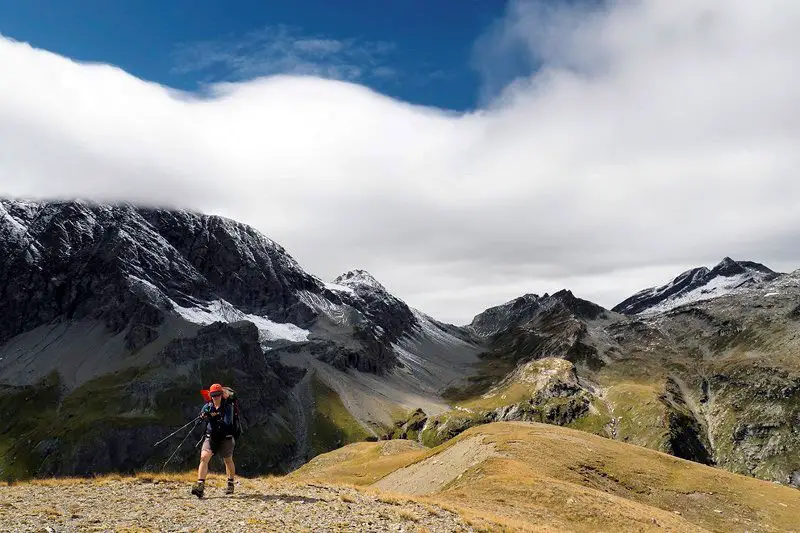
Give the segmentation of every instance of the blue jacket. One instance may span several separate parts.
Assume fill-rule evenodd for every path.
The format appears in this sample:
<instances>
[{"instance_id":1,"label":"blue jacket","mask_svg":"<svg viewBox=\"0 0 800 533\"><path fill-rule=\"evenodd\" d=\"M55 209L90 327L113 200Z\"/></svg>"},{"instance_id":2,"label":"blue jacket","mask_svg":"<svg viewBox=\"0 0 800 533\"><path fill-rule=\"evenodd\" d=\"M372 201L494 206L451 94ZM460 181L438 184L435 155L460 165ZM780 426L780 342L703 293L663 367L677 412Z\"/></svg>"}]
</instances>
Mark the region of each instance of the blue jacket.
<instances>
[{"instance_id":1,"label":"blue jacket","mask_svg":"<svg viewBox=\"0 0 800 533\"><path fill-rule=\"evenodd\" d=\"M200 415L206 422L206 436L213 440L218 440L226 438L233 437L234 427L234 407L232 402L223 399L219 409L215 408L213 401L207 403L201 408Z\"/></svg>"}]
</instances>

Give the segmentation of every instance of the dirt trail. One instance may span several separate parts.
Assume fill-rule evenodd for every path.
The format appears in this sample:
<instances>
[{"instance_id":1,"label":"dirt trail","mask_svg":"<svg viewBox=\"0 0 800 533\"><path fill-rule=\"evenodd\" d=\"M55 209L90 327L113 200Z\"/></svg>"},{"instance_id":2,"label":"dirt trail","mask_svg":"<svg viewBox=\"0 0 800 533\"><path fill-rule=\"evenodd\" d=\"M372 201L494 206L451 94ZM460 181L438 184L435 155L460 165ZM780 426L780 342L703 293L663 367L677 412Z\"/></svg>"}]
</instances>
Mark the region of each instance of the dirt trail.
<instances>
[{"instance_id":1,"label":"dirt trail","mask_svg":"<svg viewBox=\"0 0 800 533\"><path fill-rule=\"evenodd\" d=\"M493 444L484 444L482 437L473 437L458 442L444 451L434 456L396 471L377 482L373 486L378 489L417 495L433 493L441 489L451 482L455 480L472 467L497 454Z\"/></svg>"},{"instance_id":2,"label":"dirt trail","mask_svg":"<svg viewBox=\"0 0 800 533\"><path fill-rule=\"evenodd\" d=\"M270 480L244 480L233 495L224 495L223 480L210 480L203 501L190 495L190 482L153 482L135 479L122 479L49 484L24 484L0 487L0 531L48 531L53 532L134 530L139 531L263 531L319 532L340 531L377 532L465 532L474 531L455 514L434 506L368 495L348 487L296 484Z\"/></svg>"}]
</instances>

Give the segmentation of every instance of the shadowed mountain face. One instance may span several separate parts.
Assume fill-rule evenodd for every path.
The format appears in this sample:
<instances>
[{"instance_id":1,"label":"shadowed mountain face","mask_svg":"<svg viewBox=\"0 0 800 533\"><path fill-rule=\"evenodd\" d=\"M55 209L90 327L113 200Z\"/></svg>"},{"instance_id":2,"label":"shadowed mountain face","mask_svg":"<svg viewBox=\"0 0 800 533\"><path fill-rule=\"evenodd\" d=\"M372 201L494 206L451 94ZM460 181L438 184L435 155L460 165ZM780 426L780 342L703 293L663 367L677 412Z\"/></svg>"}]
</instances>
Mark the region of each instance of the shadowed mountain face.
<instances>
[{"instance_id":1,"label":"shadowed mountain face","mask_svg":"<svg viewBox=\"0 0 800 533\"><path fill-rule=\"evenodd\" d=\"M130 206L101 206L75 202L59 203L27 203L2 200L0 210L0 346L23 333L57 324L104 323L108 338L122 341L117 350L120 358L141 351L157 340L182 336L170 322L180 319L187 323L182 329L219 320L228 322L255 316L266 341L292 341L305 337L320 316L346 311L357 318L356 342L349 345L353 364L363 370L382 373L395 363L390 344L403 336L416 323L408 307L381 288L354 283L354 289L335 291L305 272L281 247L249 227L229 220L180 211L141 209ZM32 370L31 377L38 378L47 372ZM30 381L23 375L15 375L23 382Z\"/></svg>"},{"instance_id":2,"label":"shadowed mountain face","mask_svg":"<svg viewBox=\"0 0 800 533\"><path fill-rule=\"evenodd\" d=\"M156 338L167 313L178 307L191 308L214 301L226 301L243 312L267 316L276 321L306 325L314 319L317 312L301 300L302 291L325 293L324 287L301 269L282 248L246 226L216 217L206 217L190 213L148 210L125 206L97 206L74 202L41 204L3 201L0 205L0 305L0 344L16 335L59 320L101 320L112 334L123 334L127 351L136 351Z\"/></svg>"}]
</instances>

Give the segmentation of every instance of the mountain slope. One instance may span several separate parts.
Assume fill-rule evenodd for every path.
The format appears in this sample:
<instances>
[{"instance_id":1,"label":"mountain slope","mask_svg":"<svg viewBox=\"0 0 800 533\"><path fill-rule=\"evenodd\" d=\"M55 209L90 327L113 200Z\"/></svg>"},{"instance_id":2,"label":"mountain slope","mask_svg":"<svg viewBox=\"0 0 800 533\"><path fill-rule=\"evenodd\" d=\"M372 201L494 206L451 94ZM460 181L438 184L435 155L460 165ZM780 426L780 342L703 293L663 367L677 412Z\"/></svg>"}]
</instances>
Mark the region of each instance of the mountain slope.
<instances>
[{"instance_id":1,"label":"mountain slope","mask_svg":"<svg viewBox=\"0 0 800 533\"><path fill-rule=\"evenodd\" d=\"M343 482L412 495L422 495L434 502L457 506L468 516L493 520L517 530L551 530L638 531L666 529L677 531L763 531L790 530L796 526L800 495L797 490L703 466L661 453L561 427L531 423L498 423L476 427L432 450L417 450L407 447L390 448L387 442L357 444L320 456L288 477L290 481L320 483ZM379 475L377 483L371 473Z\"/></svg>"},{"instance_id":2,"label":"mountain slope","mask_svg":"<svg viewBox=\"0 0 800 533\"><path fill-rule=\"evenodd\" d=\"M436 445L474 426L490 422L522 420L566 425L689 459L785 484L800 486L800 434L795 427L800 413L800 338L799 334L800 271L750 282L727 295L694 301L662 312L626 316L583 302L565 291L551 297L515 300L500 309L519 309L517 314L504 311L502 326L493 328L478 374L470 378L469 386L449 392L455 409L435 416L411 418L420 441ZM733 265L732 271L758 267ZM473 328L483 320L480 316L473 323Z\"/></svg>"},{"instance_id":3,"label":"mountain slope","mask_svg":"<svg viewBox=\"0 0 800 533\"><path fill-rule=\"evenodd\" d=\"M253 424L250 438L277 453L273 457L245 462L255 472L284 469L313 454L311 442L319 419L315 406L330 389L346 403L352 419L334 421L330 440L319 444L325 449L342 444L339 426L361 425L365 434L376 434L408 410L442 405L439 392L445 383L466 376L481 346L473 337L457 328L442 326L394 297L364 271L328 284L305 272L283 248L251 228L230 220L183 211L73 202L35 202L0 199L0 326L0 401L10 410L14 398L33 395L42 398L41 412L26 426L0 431L0 447L17 450L22 439L44 439L51 416L58 417L63 405L86 390L97 390L109 408L92 412L98 427L108 427L101 437L120 451L99 465L92 457L79 457L72 441L52 439L14 465L0 463L0 473L16 476L35 471L68 473L144 466L164 457L165 450L148 450L142 440L127 446L119 426L132 427L156 440L173 423L176 406L190 419L200 399L196 391L218 380L243 390L245 408ZM248 380L260 373L261 360L284 379L273 382L270 402L264 404ZM229 335L241 338L239 352L248 356L219 359L220 343ZM158 393L180 399L179 406L154 401ZM67 438L72 428L68 419L58 430ZM176 456L177 464L189 459L191 449ZM118 397L149 395L131 403ZM127 382L131 375L141 376L144 382ZM177 358L166 355L188 350L192 352ZM219 360L215 370L205 363Z\"/></svg>"},{"instance_id":4,"label":"mountain slope","mask_svg":"<svg viewBox=\"0 0 800 533\"><path fill-rule=\"evenodd\" d=\"M696 268L681 274L671 282L660 287L645 289L622 302L612 309L616 312L634 315L650 315L668 311L679 306L738 292L757 283L773 279L779 275L763 265L748 261L735 261L727 257L711 270L705 267Z\"/></svg>"}]
</instances>

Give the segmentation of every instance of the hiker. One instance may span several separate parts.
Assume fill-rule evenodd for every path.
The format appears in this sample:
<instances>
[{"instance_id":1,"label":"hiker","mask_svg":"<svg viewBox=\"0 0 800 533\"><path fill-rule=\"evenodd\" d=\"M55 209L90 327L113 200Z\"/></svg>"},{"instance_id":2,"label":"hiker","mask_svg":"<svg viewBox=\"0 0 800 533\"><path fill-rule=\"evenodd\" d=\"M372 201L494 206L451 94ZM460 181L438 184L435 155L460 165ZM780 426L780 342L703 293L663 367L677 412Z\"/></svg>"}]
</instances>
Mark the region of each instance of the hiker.
<instances>
[{"instance_id":1,"label":"hiker","mask_svg":"<svg viewBox=\"0 0 800 533\"><path fill-rule=\"evenodd\" d=\"M206 431L203 443L198 471L198 481L193 487L191 493L199 498L203 497L205 483L209 462L213 456L219 454L223 458L228 479L225 494L233 494L234 486L235 466L233 460L233 453L235 442L235 437L238 433L238 410L234 391L215 382L207 391L200 391L207 400L200 412L200 418L206 421Z\"/></svg>"}]
</instances>

